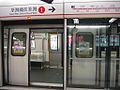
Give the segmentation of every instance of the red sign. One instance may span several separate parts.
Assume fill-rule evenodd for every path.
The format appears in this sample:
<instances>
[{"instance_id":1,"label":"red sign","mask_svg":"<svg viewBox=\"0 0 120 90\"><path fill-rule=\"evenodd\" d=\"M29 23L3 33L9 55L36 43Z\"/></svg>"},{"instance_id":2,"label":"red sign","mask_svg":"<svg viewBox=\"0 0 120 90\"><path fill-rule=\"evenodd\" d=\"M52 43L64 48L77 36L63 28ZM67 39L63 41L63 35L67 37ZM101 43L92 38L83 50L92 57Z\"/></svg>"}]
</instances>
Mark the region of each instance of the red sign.
<instances>
[{"instance_id":1,"label":"red sign","mask_svg":"<svg viewBox=\"0 0 120 90\"><path fill-rule=\"evenodd\" d=\"M45 7L42 6L38 8L39 13L44 13L45 11Z\"/></svg>"}]
</instances>

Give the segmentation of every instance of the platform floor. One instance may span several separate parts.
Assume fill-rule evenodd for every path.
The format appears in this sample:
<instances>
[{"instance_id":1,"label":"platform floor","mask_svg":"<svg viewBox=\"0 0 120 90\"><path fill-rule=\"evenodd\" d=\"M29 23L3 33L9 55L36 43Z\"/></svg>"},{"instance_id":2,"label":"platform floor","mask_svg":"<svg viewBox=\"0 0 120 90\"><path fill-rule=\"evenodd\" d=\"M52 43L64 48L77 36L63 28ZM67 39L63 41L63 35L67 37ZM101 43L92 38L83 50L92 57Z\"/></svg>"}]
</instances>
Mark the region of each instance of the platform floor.
<instances>
[{"instance_id":1,"label":"platform floor","mask_svg":"<svg viewBox=\"0 0 120 90\"><path fill-rule=\"evenodd\" d=\"M1 88L0 86L0 90L63 90L63 88L48 88L34 87L29 87L15 86L2 86ZM120 89L95 89L81 88L68 88L65 90L120 90Z\"/></svg>"},{"instance_id":2,"label":"platform floor","mask_svg":"<svg viewBox=\"0 0 120 90\"><path fill-rule=\"evenodd\" d=\"M60 89L47 88L34 87L25 87L13 86L2 86L4 87L0 87L0 90L64 90L62 89L58 88Z\"/></svg>"}]
</instances>

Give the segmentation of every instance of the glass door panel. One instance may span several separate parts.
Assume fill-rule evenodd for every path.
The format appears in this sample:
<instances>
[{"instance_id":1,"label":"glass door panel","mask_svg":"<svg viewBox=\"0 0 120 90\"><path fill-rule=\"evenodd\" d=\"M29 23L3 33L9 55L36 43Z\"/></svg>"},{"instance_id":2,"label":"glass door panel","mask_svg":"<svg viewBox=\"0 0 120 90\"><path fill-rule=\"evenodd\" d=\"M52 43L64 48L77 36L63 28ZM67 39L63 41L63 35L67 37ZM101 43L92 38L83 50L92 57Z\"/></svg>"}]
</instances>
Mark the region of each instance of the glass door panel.
<instances>
[{"instance_id":1,"label":"glass door panel","mask_svg":"<svg viewBox=\"0 0 120 90\"><path fill-rule=\"evenodd\" d=\"M106 42L103 42L103 44L99 45L100 43L98 39L102 38L103 39L101 40L106 39L106 26L104 25L97 25L99 26L93 25L80 25L78 26L68 26L68 42L69 40L68 47L69 56L68 63L68 67L69 65L68 72L68 85L72 85L76 87L104 87L105 75L105 52ZM101 34L98 34L99 33Z\"/></svg>"},{"instance_id":2,"label":"glass door panel","mask_svg":"<svg viewBox=\"0 0 120 90\"><path fill-rule=\"evenodd\" d=\"M75 25L74 22L74 20L70 19L68 19L67 28L68 36L67 41L68 39L68 64L67 62L68 68L67 67L68 72L67 77L68 75L68 80L67 84L68 86L77 87L97 88L119 88L120 84L120 68L119 63L120 65L119 59L120 55L119 45L120 47L120 30L120 24L119 19L114 23L109 23L109 20L111 19L78 19L80 23L80 24Z\"/></svg>"},{"instance_id":3,"label":"glass door panel","mask_svg":"<svg viewBox=\"0 0 120 90\"><path fill-rule=\"evenodd\" d=\"M110 56L111 60L110 65L110 88L119 88L120 86L119 82L120 80L119 76L120 78L120 33L119 20L118 22L112 23L110 25L110 30L109 28L110 34L110 45L109 43L110 51Z\"/></svg>"}]
</instances>

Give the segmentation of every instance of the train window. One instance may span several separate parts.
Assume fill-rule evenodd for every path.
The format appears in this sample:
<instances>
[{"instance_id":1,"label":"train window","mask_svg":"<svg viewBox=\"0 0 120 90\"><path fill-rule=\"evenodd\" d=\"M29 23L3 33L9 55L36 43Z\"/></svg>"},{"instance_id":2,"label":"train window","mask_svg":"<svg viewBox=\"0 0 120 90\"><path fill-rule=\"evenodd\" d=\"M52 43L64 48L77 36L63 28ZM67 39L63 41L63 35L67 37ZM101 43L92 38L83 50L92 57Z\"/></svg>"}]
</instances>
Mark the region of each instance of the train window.
<instances>
[{"instance_id":1,"label":"train window","mask_svg":"<svg viewBox=\"0 0 120 90\"><path fill-rule=\"evenodd\" d=\"M30 41L31 45L31 49L35 49L36 48L35 45L36 47L35 43L36 44L34 32L31 32Z\"/></svg>"},{"instance_id":2,"label":"train window","mask_svg":"<svg viewBox=\"0 0 120 90\"><path fill-rule=\"evenodd\" d=\"M60 34L56 33L52 33L54 34L50 34L50 49L54 51L55 51L60 49L60 44L59 46L60 42L60 36L61 38Z\"/></svg>"},{"instance_id":3,"label":"train window","mask_svg":"<svg viewBox=\"0 0 120 90\"><path fill-rule=\"evenodd\" d=\"M26 33L22 32L16 32L12 34L12 41L11 54L14 56L24 56L26 53Z\"/></svg>"},{"instance_id":4,"label":"train window","mask_svg":"<svg viewBox=\"0 0 120 90\"><path fill-rule=\"evenodd\" d=\"M76 57L81 58L89 58L93 56L93 34L89 32L80 32L76 33L76 39L75 44L76 42L75 47L76 47L75 52Z\"/></svg>"},{"instance_id":5,"label":"train window","mask_svg":"<svg viewBox=\"0 0 120 90\"><path fill-rule=\"evenodd\" d=\"M51 50L57 50L57 45L58 47L57 42L57 35L55 33L54 35L50 35L50 46Z\"/></svg>"}]
</instances>

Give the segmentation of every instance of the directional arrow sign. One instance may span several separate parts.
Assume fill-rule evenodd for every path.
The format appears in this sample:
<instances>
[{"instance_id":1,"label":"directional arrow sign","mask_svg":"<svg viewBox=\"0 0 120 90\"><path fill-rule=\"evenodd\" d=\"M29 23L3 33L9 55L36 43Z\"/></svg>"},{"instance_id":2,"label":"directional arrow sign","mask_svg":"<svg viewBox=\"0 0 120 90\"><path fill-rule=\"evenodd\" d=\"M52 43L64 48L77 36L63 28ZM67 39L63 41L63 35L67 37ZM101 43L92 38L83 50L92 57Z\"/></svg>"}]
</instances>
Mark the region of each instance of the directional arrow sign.
<instances>
[{"instance_id":1,"label":"directional arrow sign","mask_svg":"<svg viewBox=\"0 0 120 90\"><path fill-rule=\"evenodd\" d=\"M56 9L52 6L49 10L48 8L49 11L54 12Z\"/></svg>"}]
</instances>

